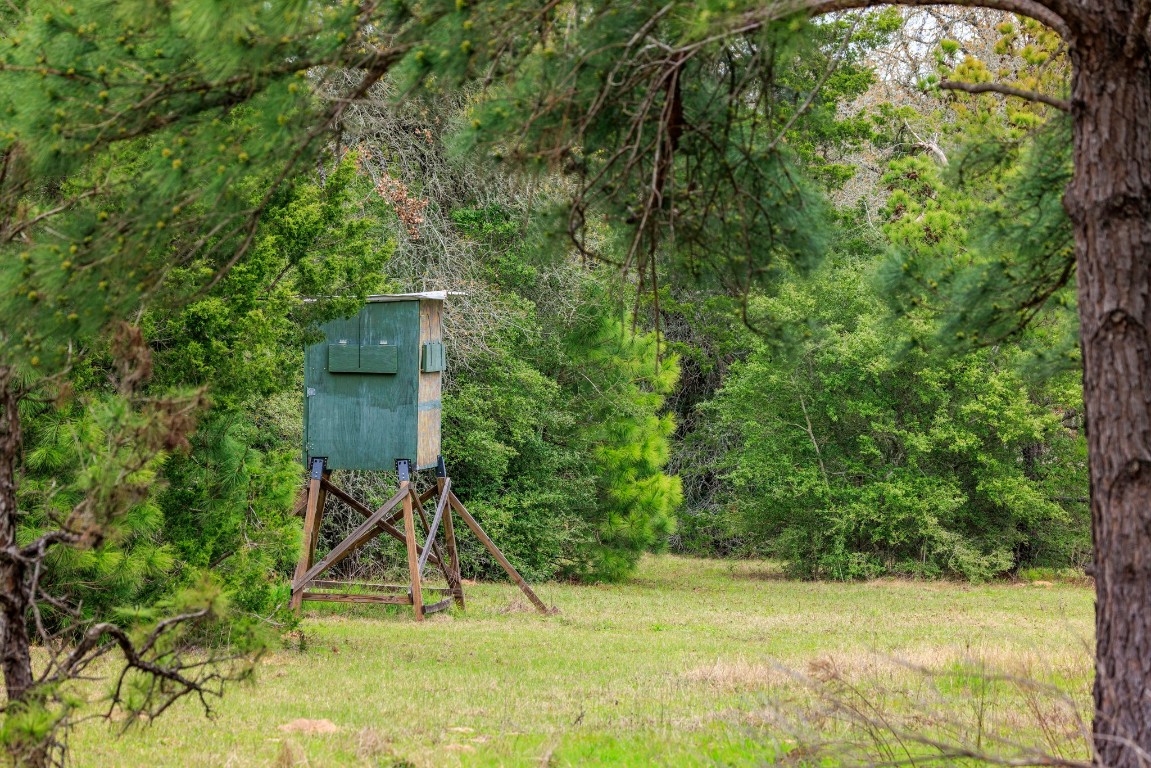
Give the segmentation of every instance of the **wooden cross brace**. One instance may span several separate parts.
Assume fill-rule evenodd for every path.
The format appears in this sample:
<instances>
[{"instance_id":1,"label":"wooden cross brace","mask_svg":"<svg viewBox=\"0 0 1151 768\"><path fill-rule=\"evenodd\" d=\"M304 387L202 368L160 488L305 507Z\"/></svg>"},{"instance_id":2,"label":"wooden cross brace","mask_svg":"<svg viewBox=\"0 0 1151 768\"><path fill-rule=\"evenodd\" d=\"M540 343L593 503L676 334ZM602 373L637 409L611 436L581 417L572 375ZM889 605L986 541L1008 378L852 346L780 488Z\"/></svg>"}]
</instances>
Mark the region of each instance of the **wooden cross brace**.
<instances>
[{"instance_id":1,"label":"wooden cross brace","mask_svg":"<svg viewBox=\"0 0 1151 768\"><path fill-rule=\"evenodd\" d=\"M405 471L400 472L400 487L388 501L374 511L332 483L321 458L312 462L308 485L297 503L296 514L304 514L304 542L292 585L291 607L298 611L304 599L356 603L386 603L412 605L417 621L427 614L446 609L454 600L461 608L465 607L458 551L453 522L454 510L541 613L549 613L548 609L455 495L441 460L436 487L417 495ZM405 586L322 580L318 577L382 533L404 542L407 553L410 584ZM326 500L329 493L366 518L358 527L316 563L315 553ZM447 589L423 587L423 572L428 561L439 567L448 585ZM423 605L423 591L447 593L446 597L430 605ZM351 587L370 591L355 594L326 591L308 591L308 587L327 590ZM422 547L416 537L415 518L418 513L425 531ZM431 522L426 515L422 505L437 496ZM437 535L442 526L446 553L437 542ZM393 524L403 518L402 530Z\"/></svg>"}]
</instances>

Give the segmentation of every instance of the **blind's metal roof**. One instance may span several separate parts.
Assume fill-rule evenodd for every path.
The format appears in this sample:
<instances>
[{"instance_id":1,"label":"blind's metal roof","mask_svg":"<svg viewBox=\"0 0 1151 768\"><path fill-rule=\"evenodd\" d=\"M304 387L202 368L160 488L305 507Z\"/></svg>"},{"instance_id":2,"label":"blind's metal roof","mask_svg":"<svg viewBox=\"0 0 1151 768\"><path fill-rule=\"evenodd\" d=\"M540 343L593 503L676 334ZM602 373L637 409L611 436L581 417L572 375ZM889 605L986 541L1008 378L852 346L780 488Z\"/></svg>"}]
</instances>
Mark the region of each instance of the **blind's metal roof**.
<instances>
[{"instance_id":1,"label":"blind's metal roof","mask_svg":"<svg viewBox=\"0 0 1151 768\"><path fill-rule=\"evenodd\" d=\"M399 294L376 295L366 296L365 301L369 303L394 302L400 301L423 300L432 300L443 301L450 295L463 295L463 292L435 291Z\"/></svg>"},{"instance_id":2,"label":"blind's metal roof","mask_svg":"<svg viewBox=\"0 0 1151 768\"><path fill-rule=\"evenodd\" d=\"M403 302L401 301L426 300L443 301L450 296L465 296L467 292L457 291L429 291L425 292L394 294L369 295L364 298L365 303ZM322 298L340 298L335 296L325 297L305 297L301 299L305 303L313 303Z\"/></svg>"}]
</instances>

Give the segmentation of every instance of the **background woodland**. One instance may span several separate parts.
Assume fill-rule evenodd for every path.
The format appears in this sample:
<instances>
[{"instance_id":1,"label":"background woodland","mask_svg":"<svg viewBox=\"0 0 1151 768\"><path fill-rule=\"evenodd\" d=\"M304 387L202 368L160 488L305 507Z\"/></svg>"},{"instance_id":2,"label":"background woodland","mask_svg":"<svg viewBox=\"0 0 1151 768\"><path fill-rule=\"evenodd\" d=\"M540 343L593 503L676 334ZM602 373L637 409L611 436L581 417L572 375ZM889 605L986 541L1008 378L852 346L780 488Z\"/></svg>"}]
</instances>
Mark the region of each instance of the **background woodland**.
<instances>
[{"instance_id":1,"label":"background woodland","mask_svg":"<svg viewBox=\"0 0 1151 768\"><path fill-rule=\"evenodd\" d=\"M1069 124L1056 104L939 89L939 81L1003 82L1059 100L1069 71L1058 37L1034 21L981 9L893 9L782 24L753 50L700 57L676 101L692 131L672 167L602 166L603 154L530 155L529 143L555 130L555 105L532 102L525 79L450 87L452 59L430 52L358 87L370 61L334 67L330 52L348 50L335 8L318 38L291 20L282 40L310 40L288 69L262 72L260 91L205 96L192 79L163 98L197 98L198 122L164 123L166 113L147 104L103 123L119 92L88 83L28 92L42 49L115 73L195 54L209 36L179 18L135 21L116 42L85 42L99 3L74 18L58 8L10 35L0 97L25 145L5 161L31 181L8 191L1 279L5 380L19 391L18 544L33 545L61 524L101 534L47 551L32 595L47 595L36 618L46 636L74 639L76 620L138 629L183 605L207 612L180 642L256 649L292 627L287 580L299 549L300 522L289 514L300 485L302 356L320 321L353 311L368 294L440 289L463 292L448 306L443 446L455 489L527 579L623 580L646 551L779 559L795 577L846 580L891 575L988 581L1036 568L1084 568L1092 557L1074 292L1068 281L1072 230L1059 200L1070 173ZM663 174L682 191L670 236L656 241L642 220L663 203L635 198L621 181L638 172ZM36 742L73 706L59 687L6 726L11 743ZM278 175L279 138L320 113L333 134L311 141L289 173ZM632 104L589 105L588 137L624 131ZM281 44L270 30L217 57L221 78L255 46ZM721 115L712 131L739 134L747 154L705 146L709 115ZM391 492L389 477L354 475L343 481L382 502ZM377 576L381 551L369 549L341 567ZM462 558L470 578L495 576L478 550ZM182 82L187 73L159 65L142 82ZM721 206L710 190L732 182L742 196ZM740 83L770 65L771 92ZM110 274L100 268L111 252L135 254Z\"/></svg>"},{"instance_id":2,"label":"background woodland","mask_svg":"<svg viewBox=\"0 0 1151 768\"><path fill-rule=\"evenodd\" d=\"M317 320L354 308L359 295L443 288L459 291L447 318L451 361L445 397L445 454L456 482L517 567L531 578L620 579L644 551L668 547L684 553L779 557L799 576L849 580L888 574L988 579L1033 567L1084 566L1090 554L1073 298L1062 288L1024 333L968 344L954 314L976 314L991 282L1014 279L996 259L1071 241L1061 208L1034 208L1025 184L1050 184L1049 174L1066 172L1066 128L1050 107L1000 97L932 94L933 77L1010 78L1031 87L1058 87L1065 65L1039 25L995 12L951 9L883 12L817 24L806 41L780 56L788 160L815 179L812 231L792 262L771 264L772 284L733 292L724 273L674 279L636 296L636 277L580 257L553 224L567 191L562 173L525 174L461 153L473 99L414 100L396 108L387 81L342 117L340 139L322 154L318 166L272 198L255 234L250 258L174 312L160 302L142 309L137 325L151 352L150 394L196 391L207 401L186 444L149 462L154 479L111 542L53 563L54 578L90 585L83 604L92 612L145 603L210 569L243 611L262 616L283 607L300 531L289 513L299 482L301 359ZM111 357L96 351L68 372L59 397L29 411L21 503L45 515L73 504L85 478L85 442L101 439L118 409ZM212 265L192 262L165 273L160 291L188 294ZM597 248L622 255L628 244L606 216L591 230ZM143 138L106 158L122 172L154 148ZM350 480L380 497L390 494L386 477ZM318 309L299 303L299 296L339 296ZM361 557L349 567L371 570L373 557ZM820 77L824 89L802 101Z\"/></svg>"}]
</instances>

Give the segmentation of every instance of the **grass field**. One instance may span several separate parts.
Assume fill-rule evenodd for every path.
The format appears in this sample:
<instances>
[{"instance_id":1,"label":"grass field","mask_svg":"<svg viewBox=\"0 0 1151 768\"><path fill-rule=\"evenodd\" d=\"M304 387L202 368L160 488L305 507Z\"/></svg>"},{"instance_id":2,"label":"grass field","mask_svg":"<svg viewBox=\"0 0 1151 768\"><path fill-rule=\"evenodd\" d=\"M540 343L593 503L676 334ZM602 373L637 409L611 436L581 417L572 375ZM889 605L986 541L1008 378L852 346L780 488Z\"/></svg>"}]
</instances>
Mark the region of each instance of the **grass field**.
<instances>
[{"instance_id":1,"label":"grass field","mask_svg":"<svg viewBox=\"0 0 1151 768\"><path fill-rule=\"evenodd\" d=\"M770 563L710 561L648 556L630 582L608 586L542 585L538 593L560 613L546 618L530 611L511 584L481 584L468 589L468 610L415 623L409 613L375 608L326 608L305 614L305 649L279 649L262 660L255 683L231 689L210 722L188 701L152 724L115 739L116 731L102 722L83 726L71 741L75 766L373 766L760 765L775 762L800 740L859 736L826 710L834 696L848 697L869 714L991 749L996 732L1073 754L1082 747L1073 710L1089 704L1093 592L1083 586L931 583L892 581L845 584L782 581ZM299 718L330 721L338 730L330 733L285 732L279 727ZM1073 706L1031 691L1021 678L1051 683L1069 694ZM799 764L800 749L784 761Z\"/></svg>"}]
</instances>

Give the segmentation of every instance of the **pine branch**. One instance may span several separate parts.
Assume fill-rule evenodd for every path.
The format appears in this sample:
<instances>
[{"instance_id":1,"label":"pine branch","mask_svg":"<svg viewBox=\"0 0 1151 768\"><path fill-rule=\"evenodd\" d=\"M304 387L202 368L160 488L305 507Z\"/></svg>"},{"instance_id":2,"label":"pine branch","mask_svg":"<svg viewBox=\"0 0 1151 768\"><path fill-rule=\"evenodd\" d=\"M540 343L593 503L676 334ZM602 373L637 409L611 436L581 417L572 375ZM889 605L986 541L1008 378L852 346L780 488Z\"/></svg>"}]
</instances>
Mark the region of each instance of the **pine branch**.
<instances>
[{"instance_id":1,"label":"pine branch","mask_svg":"<svg viewBox=\"0 0 1151 768\"><path fill-rule=\"evenodd\" d=\"M845 10L871 8L886 5L897 5L913 7L948 5L956 5L964 7L978 7L1004 11L1025 16L1040 22L1057 32L1065 39L1070 37L1070 28L1064 17L1073 8L1052 8L1064 4L1049 0L1042 2L1035 0L815 0L803 4L797 10L806 10L812 15L821 15Z\"/></svg>"},{"instance_id":2,"label":"pine branch","mask_svg":"<svg viewBox=\"0 0 1151 768\"><path fill-rule=\"evenodd\" d=\"M1043 103L1066 112L1070 112L1071 106L1069 101L1060 99L1036 92L1029 91L998 83L970 83L955 81L943 81L938 84L939 88L947 90L958 90L973 94L992 93L997 93L1036 102Z\"/></svg>"},{"instance_id":3,"label":"pine branch","mask_svg":"<svg viewBox=\"0 0 1151 768\"><path fill-rule=\"evenodd\" d=\"M333 100L333 104L328 110L324 120L316 125L297 146L294 152L288 159L278 175L268 186L267 191L256 207L251 210L242 229L246 230L245 238L232 256L198 292L197 296L205 295L220 282L246 254L254 239L261 216L308 149L317 138L327 133L339 120L349 106L365 96L370 88L383 78L394 65L413 47L409 44L376 50L355 62L355 67L364 71L363 77L358 85L342 97Z\"/></svg>"}]
</instances>

